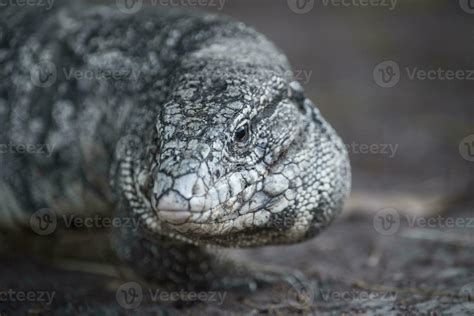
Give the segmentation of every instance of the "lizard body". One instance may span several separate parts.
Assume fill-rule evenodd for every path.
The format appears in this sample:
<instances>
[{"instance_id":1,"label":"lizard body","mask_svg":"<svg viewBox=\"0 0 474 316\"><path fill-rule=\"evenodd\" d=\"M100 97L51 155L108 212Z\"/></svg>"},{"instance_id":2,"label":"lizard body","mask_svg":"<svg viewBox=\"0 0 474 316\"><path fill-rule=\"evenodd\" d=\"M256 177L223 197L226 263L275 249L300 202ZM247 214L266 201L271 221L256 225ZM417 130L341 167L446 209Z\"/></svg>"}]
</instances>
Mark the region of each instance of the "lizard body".
<instances>
[{"instance_id":1,"label":"lizard body","mask_svg":"<svg viewBox=\"0 0 474 316\"><path fill-rule=\"evenodd\" d=\"M203 286L228 272L201 262L213 262L208 246L243 247L296 243L314 236L338 214L350 189L350 169L346 152L342 142L311 101L305 97L302 86L287 75L291 69L285 56L265 37L241 23L225 17L179 10L144 9L135 14L125 14L111 7L63 4L39 15L37 8L3 9L0 27L0 112L1 144L8 144L8 151L0 156L0 193L5 202L0 208L2 226L14 226L27 222L33 211L43 208L52 208L58 212L86 214L97 213L139 219L138 232L123 226L114 232L114 244L120 257L150 279L186 286L192 283ZM19 145L44 144L47 154L25 154L17 151Z\"/></svg>"}]
</instances>

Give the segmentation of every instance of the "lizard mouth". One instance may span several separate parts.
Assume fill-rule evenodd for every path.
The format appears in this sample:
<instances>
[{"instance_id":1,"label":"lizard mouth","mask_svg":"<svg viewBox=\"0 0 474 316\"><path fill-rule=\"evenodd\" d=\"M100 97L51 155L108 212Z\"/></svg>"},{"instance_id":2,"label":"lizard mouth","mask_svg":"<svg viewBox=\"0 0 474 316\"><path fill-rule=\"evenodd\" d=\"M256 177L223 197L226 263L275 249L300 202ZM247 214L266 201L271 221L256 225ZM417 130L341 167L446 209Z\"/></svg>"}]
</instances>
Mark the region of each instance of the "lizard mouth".
<instances>
[{"instance_id":1,"label":"lizard mouth","mask_svg":"<svg viewBox=\"0 0 474 316\"><path fill-rule=\"evenodd\" d=\"M204 225L210 222L217 224L222 224L250 212L255 212L257 208L249 206L256 203L255 196L260 196L256 193L257 187L261 187L261 182L256 182L245 187L239 192L225 200L219 200L219 194L216 194L217 191L223 192L222 190L216 189L211 189L208 194L200 197L193 197L189 199L186 209L184 203L176 203L182 201L182 197L177 191L172 191L166 194L158 203L156 208L158 217L165 222L175 227L187 226L192 224L197 225ZM228 191L221 194L229 195Z\"/></svg>"},{"instance_id":2,"label":"lizard mouth","mask_svg":"<svg viewBox=\"0 0 474 316\"><path fill-rule=\"evenodd\" d=\"M199 212L194 212L187 210L172 210L160 209L157 216L164 221L175 230L184 233L194 235L223 235L244 230L248 228L254 228L260 224L266 223L270 215L268 211L264 210L265 206L269 205L270 197L263 193L254 193L259 183L256 183L249 186L236 195L208 210Z\"/></svg>"},{"instance_id":3,"label":"lizard mouth","mask_svg":"<svg viewBox=\"0 0 474 316\"><path fill-rule=\"evenodd\" d=\"M158 218L171 229L187 236L201 237L210 236L227 236L231 234L249 231L266 226L272 214L280 212L290 204L283 193L274 191L286 189L290 183L282 183L288 180L280 176L274 176L270 173L270 169L263 169L260 174L254 171L247 172L250 174L230 175L225 182L231 182L236 183L235 179L241 177L253 181L244 183L238 191L230 186L219 187L219 183L213 187L204 195L200 197L193 197L188 200L188 204L183 203L183 198L176 190L165 196L165 200L158 201L155 208ZM278 165L280 161L284 159L287 153L283 153L273 165ZM187 207L179 207L181 205Z\"/></svg>"}]
</instances>

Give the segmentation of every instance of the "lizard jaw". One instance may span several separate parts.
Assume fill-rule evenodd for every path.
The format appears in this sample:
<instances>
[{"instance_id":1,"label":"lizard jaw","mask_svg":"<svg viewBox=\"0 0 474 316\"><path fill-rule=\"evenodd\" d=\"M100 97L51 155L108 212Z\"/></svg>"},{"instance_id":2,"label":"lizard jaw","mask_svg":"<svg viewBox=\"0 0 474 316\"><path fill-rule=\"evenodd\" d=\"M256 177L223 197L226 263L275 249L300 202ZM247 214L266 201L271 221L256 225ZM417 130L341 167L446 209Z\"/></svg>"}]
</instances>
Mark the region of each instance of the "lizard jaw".
<instances>
[{"instance_id":1,"label":"lizard jaw","mask_svg":"<svg viewBox=\"0 0 474 316\"><path fill-rule=\"evenodd\" d=\"M214 183L202 182L203 173L193 173L179 177L172 184L167 186L168 190L164 192L159 177L155 179L154 197L152 204L159 220L171 228L183 234L189 234L195 236L220 236L229 233L236 233L264 226L268 223L272 215L280 212L287 207L292 199L286 197L282 194L290 184L288 180L280 174L272 174L270 167L259 164L248 170L244 169L224 176ZM280 153L272 166L277 166L285 158L285 153Z\"/></svg>"},{"instance_id":2,"label":"lizard jaw","mask_svg":"<svg viewBox=\"0 0 474 316\"><path fill-rule=\"evenodd\" d=\"M187 198L183 195L185 188L180 186L175 186L170 190L163 194L157 199L153 200L153 206L159 219L168 224L182 228L197 225L199 226L214 223L219 224L232 219L249 212L257 206L265 202L260 195L254 193L263 186L263 181L260 177L257 182L249 184L242 183L237 185L236 180L243 177L240 173L238 175L234 174L229 177L218 182L203 194L194 196ZM185 184L189 188L189 183ZM233 186L228 184L233 182Z\"/></svg>"}]
</instances>

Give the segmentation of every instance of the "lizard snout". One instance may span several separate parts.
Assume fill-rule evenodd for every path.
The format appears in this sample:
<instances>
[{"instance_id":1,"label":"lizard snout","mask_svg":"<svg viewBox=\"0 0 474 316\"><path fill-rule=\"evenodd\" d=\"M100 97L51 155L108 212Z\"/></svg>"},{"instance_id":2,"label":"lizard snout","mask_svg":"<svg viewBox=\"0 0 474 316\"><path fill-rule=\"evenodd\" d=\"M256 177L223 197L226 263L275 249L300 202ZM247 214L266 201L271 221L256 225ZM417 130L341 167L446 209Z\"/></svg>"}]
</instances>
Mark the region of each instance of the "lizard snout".
<instances>
[{"instance_id":1,"label":"lizard snout","mask_svg":"<svg viewBox=\"0 0 474 316\"><path fill-rule=\"evenodd\" d=\"M213 190L209 190L211 183L205 168L200 168L195 172L188 173L174 178L163 172L159 172L155 175L152 201L153 207L160 219L171 224L182 224L189 220L193 214L198 215L202 212L209 209L214 206L213 200L218 202L217 193Z\"/></svg>"}]
</instances>

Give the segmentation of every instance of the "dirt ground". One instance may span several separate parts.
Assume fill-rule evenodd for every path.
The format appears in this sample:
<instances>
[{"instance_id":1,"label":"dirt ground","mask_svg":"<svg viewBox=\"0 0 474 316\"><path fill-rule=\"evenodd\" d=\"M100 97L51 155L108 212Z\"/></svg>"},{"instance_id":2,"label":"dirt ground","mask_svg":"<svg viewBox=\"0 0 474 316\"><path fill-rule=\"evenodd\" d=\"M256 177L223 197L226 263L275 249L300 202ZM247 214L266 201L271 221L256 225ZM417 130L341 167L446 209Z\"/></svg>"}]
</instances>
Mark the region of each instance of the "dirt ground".
<instances>
[{"instance_id":1,"label":"dirt ground","mask_svg":"<svg viewBox=\"0 0 474 316\"><path fill-rule=\"evenodd\" d=\"M240 259L257 261L273 265L297 268L306 275L307 281L302 285L277 284L252 291L230 291L197 293L200 297L182 296L184 302L178 303L171 293L167 296L155 296L159 288L140 284L141 294L140 299L127 301L120 294L122 290L130 291L130 280L122 278L113 263L61 258L53 263L43 263L25 256L13 258L2 256L0 262L0 278L5 289L36 293L37 301L22 302L19 297L0 306L1 314L52 314L141 315L145 312L158 315L179 315L264 314L279 315L290 314L345 315L353 314L370 315L474 315L474 302L472 298L474 287L473 265L474 231L472 227L456 228L426 229L412 226L408 217L400 216L399 226L385 227L378 223L377 218L366 215L352 214L340 219L317 239L296 246L278 247L240 251L236 254ZM452 204L449 216L452 220L472 218L472 203ZM54 296L48 305L47 293ZM45 292L43 301L39 296L41 292Z\"/></svg>"},{"instance_id":2,"label":"dirt ground","mask_svg":"<svg viewBox=\"0 0 474 316\"><path fill-rule=\"evenodd\" d=\"M86 314L109 315L119 314L194 315L246 314L389 315L474 315L474 164L463 150L463 138L474 133L474 98L473 79L447 79L438 74L433 80L411 75L418 70L459 70L467 74L474 68L474 15L465 11L458 1L398 0L394 8L356 6L361 1L351 1L349 6L336 6L338 2L314 1L314 7L307 13L299 14L292 11L286 0L228 0L222 10L210 6L202 9L228 14L256 27L285 51L305 89L349 146L353 171L353 193L343 216L317 238L299 245L235 251L237 258L299 269L306 274L307 280L303 287L282 284L253 291L206 293L175 305L170 297L155 298L157 288L128 283L113 261L91 257L82 260L69 256L59 257L52 263L23 254L15 256L2 254L0 258L0 293L10 290L16 299L0 299L0 315L26 314ZM385 61L394 61L400 68L400 80L391 88L382 87L376 76L377 65ZM141 289L141 301L126 301L122 293L135 294ZM18 293L36 295L36 299L20 300ZM46 300L54 294L49 305Z\"/></svg>"}]
</instances>

